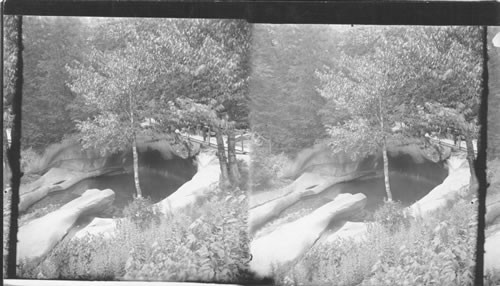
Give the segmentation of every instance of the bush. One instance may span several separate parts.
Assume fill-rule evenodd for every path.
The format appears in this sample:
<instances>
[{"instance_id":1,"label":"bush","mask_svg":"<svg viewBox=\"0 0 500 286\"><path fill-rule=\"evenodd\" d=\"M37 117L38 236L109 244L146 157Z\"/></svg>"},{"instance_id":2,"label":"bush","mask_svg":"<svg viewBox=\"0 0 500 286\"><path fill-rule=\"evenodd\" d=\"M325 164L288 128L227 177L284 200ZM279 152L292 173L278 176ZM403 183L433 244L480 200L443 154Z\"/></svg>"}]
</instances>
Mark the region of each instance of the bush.
<instances>
[{"instance_id":1,"label":"bush","mask_svg":"<svg viewBox=\"0 0 500 286\"><path fill-rule=\"evenodd\" d=\"M476 208L464 199L456 202L448 209L434 214L433 218L410 220L403 220L400 215L396 215L392 218L384 219L381 214L391 215L390 209L399 209L392 204L384 206L379 212L377 222L369 224L366 240L360 243L347 240L338 240L332 243L322 243L314 246L295 264L278 267L273 274L278 285L362 285L366 286L385 285L472 285L476 231ZM486 277L493 281L495 277Z\"/></svg>"},{"instance_id":2,"label":"bush","mask_svg":"<svg viewBox=\"0 0 500 286\"><path fill-rule=\"evenodd\" d=\"M20 266L20 277L30 278L105 280L115 279L226 282L239 283L251 278L248 269L249 256L247 226L247 207L248 203L246 191L238 189L232 190L215 189L207 201L202 205L192 210L190 215L180 213L168 217L157 215L148 199L137 199L127 207L127 217L118 221L115 233L109 239L102 236L88 236L81 239L66 239L59 243L48 255L44 262L23 262Z\"/></svg>"},{"instance_id":3,"label":"bush","mask_svg":"<svg viewBox=\"0 0 500 286\"><path fill-rule=\"evenodd\" d=\"M441 285L472 285L473 281L476 229L476 221L477 217L474 206L462 200L460 200L450 209L437 213L435 218L428 221L415 221L413 228L420 230L420 235L411 242L400 245L396 256L390 259L386 259L382 256L373 267L371 277L364 281L363 285L428 285L432 284Z\"/></svg>"},{"instance_id":4,"label":"bush","mask_svg":"<svg viewBox=\"0 0 500 286\"><path fill-rule=\"evenodd\" d=\"M487 286L495 286L500 285L500 271L497 270L493 271L489 270L485 272L484 285Z\"/></svg>"},{"instance_id":5,"label":"bush","mask_svg":"<svg viewBox=\"0 0 500 286\"><path fill-rule=\"evenodd\" d=\"M80 239L65 239L58 244L46 257L30 261L22 261L18 267L18 276L23 278L46 279L64 279L87 280L113 280L123 275L125 263L128 254L125 248L120 244L116 244L115 241L108 240L101 236L87 236Z\"/></svg>"},{"instance_id":6,"label":"bush","mask_svg":"<svg viewBox=\"0 0 500 286\"><path fill-rule=\"evenodd\" d=\"M250 166L251 177L250 186L253 190L262 190L268 188L273 185L274 181L279 178L283 175L283 171L285 167L289 161L288 157L284 154L277 154L279 155L272 154L265 150L260 148L253 153L252 160Z\"/></svg>"},{"instance_id":7,"label":"bush","mask_svg":"<svg viewBox=\"0 0 500 286\"><path fill-rule=\"evenodd\" d=\"M248 164L243 160L238 160L237 163L238 169L240 173L240 178L239 185L238 187L242 190L247 190L249 189L250 177Z\"/></svg>"},{"instance_id":8,"label":"bush","mask_svg":"<svg viewBox=\"0 0 500 286\"><path fill-rule=\"evenodd\" d=\"M247 263L249 259L246 217L246 212L242 212L246 207L246 196L244 192L229 195L221 190L200 208L193 213L193 218L182 215L176 215L169 220L163 220L159 227L161 231L156 235L148 234L141 244L135 242L126 265L126 274L125 279L165 280L170 281L240 282L248 276Z\"/></svg>"},{"instance_id":9,"label":"bush","mask_svg":"<svg viewBox=\"0 0 500 286\"><path fill-rule=\"evenodd\" d=\"M153 204L150 198L141 198L135 197L133 201L128 205L124 208L123 213L124 217L128 218L137 226L141 229L145 229L150 227L153 223L157 225L160 223L160 216L155 209Z\"/></svg>"},{"instance_id":10,"label":"bush","mask_svg":"<svg viewBox=\"0 0 500 286\"><path fill-rule=\"evenodd\" d=\"M41 156L32 148L27 148L29 149L22 150L21 153L21 169L25 174L29 174L33 172L36 168L38 166L40 159L41 161Z\"/></svg>"},{"instance_id":11,"label":"bush","mask_svg":"<svg viewBox=\"0 0 500 286\"><path fill-rule=\"evenodd\" d=\"M410 225L410 221L409 216L406 212L404 206L400 202L392 201L387 201L377 210L375 212L373 216L374 220L384 227L392 233L399 231L402 227L408 228Z\"/></svg>"}]
</instances>

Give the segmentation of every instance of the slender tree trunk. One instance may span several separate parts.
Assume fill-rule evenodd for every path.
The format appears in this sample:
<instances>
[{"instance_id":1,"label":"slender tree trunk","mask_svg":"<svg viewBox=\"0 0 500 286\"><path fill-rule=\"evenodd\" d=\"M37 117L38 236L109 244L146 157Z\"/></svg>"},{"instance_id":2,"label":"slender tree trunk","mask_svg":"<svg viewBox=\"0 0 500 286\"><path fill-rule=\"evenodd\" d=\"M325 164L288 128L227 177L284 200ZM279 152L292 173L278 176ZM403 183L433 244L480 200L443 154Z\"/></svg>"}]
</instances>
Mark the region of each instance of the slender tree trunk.
<instances>
[{"instance_id":1,"label":"slender tree trunk","mask_svg":"<svg viewBox=\"0 0 500 286\"><path fill-rule=\"evenodd\" d=\"M135 186L138 198L142 198L142 191L140 185L139 174L138 155L136 137L134 133L133 144L133 148L132 146L133 152L133 164L134 178Z\"/></svg>"},{"instance_id":2,"label":"slender tree trunk","mask_svg":"<svg viewBox=\"0 0 500 286\"><path fill-rule=\"evenodd\" d=\"M228 132L228 139L227 143L228 147L228 157L229 177L230 181L233 187L237 186L239 184L240 176L240 175L237 163L236 152L236 144L235 133L233 129L229 129Z\"/></svg>"},{"instance_id":3,"label":"slender tree trunk","mask_svg":"<svg viewBox=\"0 0 500 286\"><path fill-rule=\"evenodd\" d=\"M134 104L132 96L129 97L130 103L130 113L131 127L133 131L132 137L133 141L132 143L133 159L133 163L134 181L138 199L139 198L142 198L142 191L140 185L139 174L139 170L137 145L137 141L135 129L134 114L134 110L135 104Z\"/></svg>"},{"instance_id":4,"label":"slender tree trunk","mask_svg":"<svg viewBox=\"0 0 500 286\"><path fill-rule=\"evenodd\" d=\"M476 178L475 165L475 155L472 135L468 126L467 130L465 130L465 136L464 134L466 144L467 154L467 160L469 165L470 173L470 180L469 189L472 190L474 189L477 182Z\"/></svg>"},{"instance_id":5,"label":"slender tree trunk","mask_svg":"<svg viewBox=\"0 0 500 286\"><path fill-rule=\"evenodd\" d=\"M386 141L384 136L383 143L382 151L383 155L384 172L384 176L385 188L387 195L387 199L388 201L392 201L392 195L389 178L389 164L388 159Z\"/></svg>"},{"instance_id":6,"label":"slender tree trunk","mask_svg":"<svg viewBox=\"0 0 500 286\"><path fill-rule=\"evenodd\" d=\"M391 202L392 200L392 194L390 185L389 174L389 165L387 151L386 137L385 133L384 120L383 116L384 114L382 103L382 97L380 94L378 98L379 100L379 111L380 125L381 131L383 135L382 144L382 152L383 158L384 172L384 176L385 188L387 196L387 201Z\"/></svg>"},{"instance_id":7,"label":"slender tree trunk","mask_svg":"<svg viewBox=\"0 0 500 286\"><path fill-rule=\"evenodd\" d=\"M11 185L11 204L10 221L8 247L8 251L7 278L16 278L17 239L18 225L19 203L19 193L20 181L22 174L20 168L21 111L22 97L23 73L23 60L22 53L23 49L22 34L22 16L13 16L13 25L17 32L15 42L17 48L16 55L17 59L14 74L14 95L12 103L12 110L15 116L11 135L12 141L11 145L8 149L8 160L11 167L12 176Z\"/></svg>"},{"instance_id":8,"label":"slender tree trunk","mask_svg":"<svg viewBox=\"0 0 500 286\"><path fill-rule=\"evenodd\" d=\"M224 188L226 188L230 186L229 176L228 169L228 163L226 158L224 142L222 129L218 126L216 129L216 136L217 146L218 152L217 152L221 171L221 175L219 185Z\"/></svg>"}]
</instances>

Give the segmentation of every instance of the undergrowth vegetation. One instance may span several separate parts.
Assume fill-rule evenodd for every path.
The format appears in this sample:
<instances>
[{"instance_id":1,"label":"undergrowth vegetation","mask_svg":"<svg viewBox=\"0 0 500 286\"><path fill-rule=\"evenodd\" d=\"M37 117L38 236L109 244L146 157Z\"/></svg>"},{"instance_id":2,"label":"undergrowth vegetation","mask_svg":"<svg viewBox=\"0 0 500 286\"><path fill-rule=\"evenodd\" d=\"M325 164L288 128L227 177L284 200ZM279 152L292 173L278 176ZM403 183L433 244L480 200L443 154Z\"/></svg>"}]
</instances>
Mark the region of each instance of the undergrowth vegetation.
<instances>
[{"instance_id":1,"label":"undergrowth vegetation","mask_svg":"<svg viewBox=\"0 0 500 286\"><path fill-rule=\"evenodd\" d=\"M386 285L472 285L473 281L476 231L476 207L466 200L459 200L454 204L426 219L412 219L406 218L402 209L395 203L386 204L374 215L375 223L369 223L365 242L357 243L352 240L338 240L333 243L323 243L316 245L295 264L281 267L275 270L275 281L281 285L361 285L365 286Z\"/></svg>"},{"instance_id":2,"label":"undergrowth vegetation","mask_svg":"<svg viewBox=\"0 0 500 286\"><path fill-rule=\"evenodd\" d=\"M283 174L284 168L288 164L290 159L283 153L281 154L273 154L267 149L262 147L254 146L254 148L258 148L260 150L257 152L253 152L252 160L250 165L251 179L250 184L251 190L255 191L259 191L269 189L276 184L278 180Z\"/></svg>"},{"instance_id":3,"label":"undergrowth vegetation","mask_svg":"<svg viewBox=\"0 0 500 286\"><path fill-rule=\"evenodd\" d=\"M113 236L107 238L103 236L87 236L83 238L64 239L43 260L20 263L19 272L21 278L32 278L100 280L140 280L241 282L250 277L247 266L249 260L246 212L240 211L247 208L247 194L239 189L224 191L215 187L210 197L197 208L193 208L186 214L163 215L158 212L147 199L137 199L128 206L124 212L126 218L119 221Z\"/></svg>"}]
</instances>

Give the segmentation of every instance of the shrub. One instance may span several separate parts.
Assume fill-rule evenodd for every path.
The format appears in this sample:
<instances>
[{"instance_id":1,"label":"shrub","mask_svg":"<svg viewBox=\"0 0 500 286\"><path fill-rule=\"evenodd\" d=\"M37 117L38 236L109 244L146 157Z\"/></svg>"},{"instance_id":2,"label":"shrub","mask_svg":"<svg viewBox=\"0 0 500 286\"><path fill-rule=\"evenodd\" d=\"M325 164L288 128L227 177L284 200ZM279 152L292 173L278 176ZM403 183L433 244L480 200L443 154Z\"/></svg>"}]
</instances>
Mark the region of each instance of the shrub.
<instances>
[{"instance_id":1,"label":"shrub","mask_svg":"<svg viewBox=\"0 0 500 286\"><path fill-rule=\"evenodd\" d=\"M403 227L408 228L410 225L410 220L403 206L400 202L392 201L387 201L377 210L375 212L373 216L374 220L379 223L387 229L392 233L399 231Z\"/></svg>"},{"instance_id":2,"label":"shrub","mask_svg":"<svg viewBox=\"0 0 500 286\"><path fill-rule=\"evenodd\" d=\"M414 240L399 246L398 254L389 260L381 257L373 267L371 277L365 280L362 285L427 285L431 284L442 285L472 285L473 281L475 240L476 228L476 215L474 206L462 200L457 202L451 209L437 213L435 218L428 221L415 221L413 228L420 230L420 235Z\"/></svg>"},{"instance_id":3,"label":"shrub","mask_svg":"<svg viewBox=\"0 0 500 286\"><path fill-rule=\"evenodd\" d=\"M193 218L183 215L175 215L169 220L163 220L159 227L160 231L155 235L146 232L144 241L135 243L133 247L126 265L126 272L125 279L137 279L179 281L203 281L238 282L247 277L248 247L246 213L241 211L246 209L246 196L244 192L236 190L234 194L230 195L219 189L204 205L193 213Z\"/></svg>"},{"instance_id":4,"label":"shrub","mask_svg":"<svg viewBox=\"0 0 500 286\"><path fill-rule=\"evenodd\" d=\"M487 271L486 271L484 279L484 285L487 286L495 286L500 285L500 271L496 270L495 271L489 270Z\"/></svg>"},{"instance_id":5,"label":"shrub","mask_svg":"<svg viewBox=\"0 0 500 286\"><path fill-rule=\"evenodd\" d=\"M25 262L20 267L23 278L106 280L112 279L145 280L241 282L251 278L247 267L249 258L247 227L247 201L246 191L238 189L232 190L215 189L207 201L199 207L192 210L190 215L179 213L168 217L157 215L147 199L135 200L127 209L127 217L118 221L115 233L109 239L102 236L88 236L81 239L66 239L60 242L47 256L43 263Z\"/></svg>"},{"instance_id":6,"label":"shrub","mask_svg":"<svg viewBox=\"0 0 500 286\"><path fill-rule=\"evenodd\" d=\"M29 268L30 264L23 265L21 269L26 269L32 271L28 273L26 270L20 272L20 277L29 278L62 279L89 280L112 280L122 276L124 273L125 262L128 254L126 248L121 244L117 244L116 241L106 239L102 236L86 236L82 238L65 239L58 244L48 255L35 271Z\"/></svg>"},{"instance_id":7,"label":"shrub","mask_svg":"<svg viewBox=\"0 0 500 286\"><path fill-rule=\"evenodd\" d=\"M240 180L239 185L238 187L242 190L247 190L249 189L250 177L248 164L243 160L238 160L237 162L239 173L240 171Z\"/></svg>"},{"instance_id":8,"label":"shrub","mask_svg":"<svg viewBox=\"0 0 500 286\"><path fill-rule=\"evenodd\" d=\"M289 161L288 157L284 154L272 154L265 150L261 148L259 150L253 153L252 160L250 166L251 178L250 187L254 190L261 190L272 186L275 180L283 175L283 171L285 167Z\"/></svg>"},{"instance_id":9,"label":"shrub","mask_svg":"<svg viewBox=\"0 0 500 286\"><path fill-rule=\"evenodd\" d=\"M434 216L427 219L403 220L399 218L385 219L379 218L377 222L369 224L366 240L360 243L347 240L338 240L332 243L321 243L314 246L297 262L292 265L286 265L275 268L274 277L278 285L362 285L366 286L383 285L472 285L476 228L476 218L475 207L465 200L458 200L448 209L434 214ZM386 212L395 205L383 207L379 214ZM490 275L487 279L494 281L494 277Z\"/></svg>"},{"instance_id":10,"label":"shrub","mask_svg":"<svg viewBox=\"0 0 500 286\"><path fill-rule=\"evenodd\" d=\"M279 285L357 285L362 282L364 278L370 275L372 266L377 260L381 252L392 252L390 247L394 247L395 241L399 239L391 236L388 231L376 224L371 224L369 228L366 242L360 243L356 243L352 240L342 239L327 243L320 243L315 245L302 257L301 261L292 267L284 266L276 268L274 275L275 279Z\"/></svg>"},{"instance_id":11,"label":"shrub","mask_svg":"<svg viewBox=\"0 0 500 286\"><path fill-rule=\"evenodd\" d=\"M22 150L21 153L21 169L24 173L28 174L35 170L36 166L38 166L40 159L41 161L41 156L34 150L30 146L30 148Z\"/></svg>"},{"instance_id":12,"label":"shrub","mask_svg":"<svg viewBox=\"0 0 500 286\"><path fill-rule=\"evenodd\" d=\"M128 218L140 228L144 230L144 229L148 228L152 224L160 224L160 217L158 213L154 208L154 206L150 198L141 198L135 197L133 201L128 205L124 208L123 213L124 217Z\"/></svg>"}]
</instances>

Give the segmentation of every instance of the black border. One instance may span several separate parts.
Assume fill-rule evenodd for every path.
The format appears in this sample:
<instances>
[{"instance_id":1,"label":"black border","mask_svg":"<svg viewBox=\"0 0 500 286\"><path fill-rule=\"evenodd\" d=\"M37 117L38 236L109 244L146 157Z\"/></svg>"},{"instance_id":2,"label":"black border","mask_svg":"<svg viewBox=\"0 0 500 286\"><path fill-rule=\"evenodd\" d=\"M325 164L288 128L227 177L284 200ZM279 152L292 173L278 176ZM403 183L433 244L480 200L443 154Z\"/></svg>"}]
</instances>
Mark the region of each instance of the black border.
<instances>
[{"instance_id":1,"label":"black border","mask_svg":"<svg viewBox=\"0 0 500 286\"><path fill-rule=\"evenodd\" d=\"M500 3L494 0L479 1L450 1L434 0L430 1L400 0L331 0L327 1L309 0L275 0L271 1L253 0L220 1L214 0L189 0L185 1L173 0L5 0L5 14L68 16L145 17L200 18L232 18L245 19L252 23L282 23L339 24L390 24L413 25L496 25L500 24Z\"/></svg>"}]
</instances>

